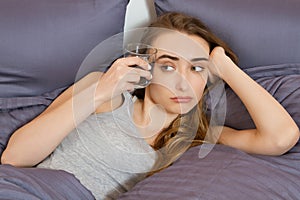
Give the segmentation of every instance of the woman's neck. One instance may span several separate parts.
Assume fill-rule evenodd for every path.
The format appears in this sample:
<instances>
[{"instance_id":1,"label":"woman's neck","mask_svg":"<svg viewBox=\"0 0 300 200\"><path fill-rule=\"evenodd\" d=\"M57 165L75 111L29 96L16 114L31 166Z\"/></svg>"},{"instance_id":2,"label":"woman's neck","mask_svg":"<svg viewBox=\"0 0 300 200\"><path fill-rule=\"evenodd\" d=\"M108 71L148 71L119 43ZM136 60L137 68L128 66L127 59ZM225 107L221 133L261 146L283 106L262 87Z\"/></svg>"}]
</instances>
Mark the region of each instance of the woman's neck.
<instances>
[{"instance_id":1,"label":"woman's neck","mask_svg":"<svg viewBox=\"0 0 300 200\"><path fill-rule=\"evenodd\" d=\"M143 100L137 99L134 104L133 120L142 137L144 137L148 144L152 144L155 139L160 132L165 128L169 126L172 121L178 116L173 114L168 114L161 106L154 104L151 100L146 98L147 99Z\"/></svg>"}]
</instances>

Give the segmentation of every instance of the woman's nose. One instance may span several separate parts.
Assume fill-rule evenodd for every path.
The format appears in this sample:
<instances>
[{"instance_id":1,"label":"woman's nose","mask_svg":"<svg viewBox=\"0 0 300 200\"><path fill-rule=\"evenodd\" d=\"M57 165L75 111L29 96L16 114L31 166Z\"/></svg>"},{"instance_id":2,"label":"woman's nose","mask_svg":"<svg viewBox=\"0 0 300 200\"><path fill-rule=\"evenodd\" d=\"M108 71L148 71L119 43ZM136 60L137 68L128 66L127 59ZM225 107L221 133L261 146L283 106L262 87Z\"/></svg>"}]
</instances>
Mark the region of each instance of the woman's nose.
<instances>
[{"instance_id":1,"label":"woman's nose","mask_svg":"<svg viewBox=\"0 0 300 200\"><path fill-rule=\"evenodd\" d=\"M176 81L175 85L176 84L175 86L176 90L182 91L186 91L188 89L189 85L187 79L187 78L184 74L180 73L178 74L177 75Z\"/></svg>"}]
</instances>

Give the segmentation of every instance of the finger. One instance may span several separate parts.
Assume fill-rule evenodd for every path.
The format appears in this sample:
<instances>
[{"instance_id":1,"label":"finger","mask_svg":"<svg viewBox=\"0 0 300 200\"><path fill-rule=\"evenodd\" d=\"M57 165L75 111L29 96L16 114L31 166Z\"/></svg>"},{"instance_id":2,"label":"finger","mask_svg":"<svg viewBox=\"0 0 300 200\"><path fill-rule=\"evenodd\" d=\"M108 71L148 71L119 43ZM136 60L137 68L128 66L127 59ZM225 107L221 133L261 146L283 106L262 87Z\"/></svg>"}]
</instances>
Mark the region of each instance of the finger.
<instances>
[{"instance_id":1,"label":"finger","mask_svg":"<svg viewBox=\"0 0 300 200\"><path fill-rule=\"evenodd\" d=\"M137 72L133 72L129 74L128 74L124 77L123 81L136 84L139 83L142 76L138 73ZM152 78L152 77L151 73L147 72L145 73L149 74L148 73L151 75L143 76L144 77L149 80L153 79Z\"/></svg>"},{"instance_id":2,"label":"finger","mask_svg":"<svg viewBox=\"0 0 300 200\"><path fill-rule=\"evenodd\" d=\"M142 69L136 68L132 68L136 74L140 77L144 77L149 80L151 80L152 79L152 75L150 71L147 71Z\"/></svg>"},{"instance_id":3,"label":"finger","mask_svg":"<svg viewBox=\"0 0 300 200\"><path fill-rule=\"evenodd\" d=\"M124 59L120 62L124 62L122 63L128 65L126 66L131 66L136 65L145 70L149 70L151 69L151 65L149 65L149 63L145 60L139 57L128 57L124 58L121 59Z\"/></svg>"},{"instance_id":4,"label":"finger","mask_svg":"<svg viewBox=\"0 0 300 200\"><path fill-rule=\"evenodd\" d=\"M137 73L133 73L126 76L126 82L133 83L138 83L140 81L140 77L142 77Z\"/></svg>"},{"instance_id":5,"label":"finger","mask_svg":"<svg viewBox=\"0 0 300 200\"><path fill-rule=\"evenodd\" d=\"M125 87L124 87L126 91L131 92L133 92L135 89L135 85L130 83L128 85L127 83Z\"/></svg>"}]
</instances>

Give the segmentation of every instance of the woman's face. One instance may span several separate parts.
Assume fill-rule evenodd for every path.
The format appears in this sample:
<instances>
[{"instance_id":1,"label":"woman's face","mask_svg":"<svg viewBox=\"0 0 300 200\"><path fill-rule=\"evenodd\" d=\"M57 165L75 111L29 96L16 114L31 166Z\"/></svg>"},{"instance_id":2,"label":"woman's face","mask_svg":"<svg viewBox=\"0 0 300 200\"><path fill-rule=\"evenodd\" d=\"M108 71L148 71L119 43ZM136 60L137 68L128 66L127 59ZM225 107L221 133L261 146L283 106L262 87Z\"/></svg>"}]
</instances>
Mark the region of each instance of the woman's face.
<instances>
[{"instance_id":1,"label":"woman's face","mask_svg":"<svg viewBox=\"0 0 300 200\"><path fill-rule=\"evenodd\" d=\"M146 89L146 95L154 104L158 104L164 108L169 114L183 114L188 112L198 103L202 96L207 82L208 72L209 44L203 39L194 35L188 35L180 33L177 34L172 33L168 34L164 34L159 37L151 44L158 49L156 60L153 70L153 77L150 85Z\"/></svg>"}]
</instances>

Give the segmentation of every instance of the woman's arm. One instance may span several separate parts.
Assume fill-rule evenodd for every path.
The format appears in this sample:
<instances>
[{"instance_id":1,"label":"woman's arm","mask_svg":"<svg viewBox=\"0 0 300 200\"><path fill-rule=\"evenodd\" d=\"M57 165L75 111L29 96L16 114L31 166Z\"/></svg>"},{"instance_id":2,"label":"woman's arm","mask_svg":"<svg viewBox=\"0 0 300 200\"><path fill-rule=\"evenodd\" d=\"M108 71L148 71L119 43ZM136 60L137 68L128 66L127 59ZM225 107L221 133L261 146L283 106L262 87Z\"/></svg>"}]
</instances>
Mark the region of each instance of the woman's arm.
<instances>
[{"instance_id":1,"label":"woman's arm","mask_svg":"<svg viewBox=\"0 0 300 200\"><path fill-rule=\"evenodd\" d=\"M75 128L76 124L80 123L84 119L94 111L94 104L92 94L94 94L95 84L91 83L100 75L97 73L91 73L57 97L49 107L37 117L30 122L19 129L12 135L4 152L1 158L1 164L11 164L17 166L32 166L37 164L50 154L69 132ZM76 106L75 110L77 114L74 113L73 101L84 106ZM76 87L77 94L73 96L73 91ZM74 120L76 115L76 121Z\"/></svg>"},{"instance_id":2,"label":"woman's arm","mask_svg":"<svg viewBox=\"0 0 300 200\"><path fill-rule=\"evenodd\" d=\"M134 90L134 83L138 82L141 76L150 78L151 74L147 71L141 69L128 67L134 64L148 68L147 63L141 59L134 57L123 59L117 60L105 74L98 72L94 72L87 75L65 91L58 97L54 101L47 109L34 119L13 133L1 158L1 163L24 167L33 166L37 164L47 157L73 129L90 115L95 112L111 111L122 104L122 99L121 95L125 90Z\"/></svg>"},{"instance_id":3,"label":"woman's arm","mask_svg":"<svg viewBox=\"0 0 300 200\"><path fill-rule=\"evenodd\" d=\"M263 88L253 80L238 67L232 61L229 57L225 55L223 48L219 47L216 47L211 54L211 58L215 69L214 72L228 84L239 97L246 107L256 126L256 129L248 130L235 130L225 126L219 139L220 143L240 149L250 153L272 155L279 155L284 153L294 146L299 138L299 130L295 122L283 107Z\"/></svg>"}]
</instances>

